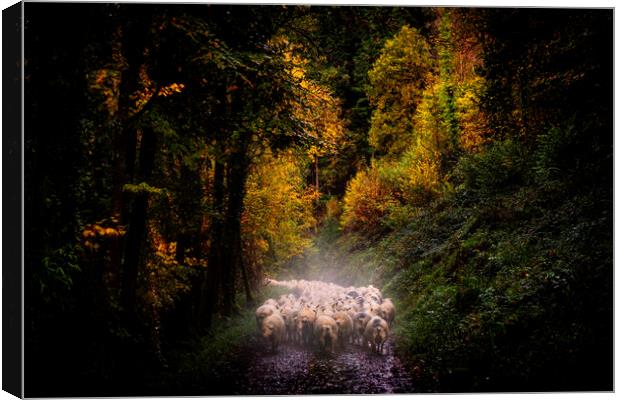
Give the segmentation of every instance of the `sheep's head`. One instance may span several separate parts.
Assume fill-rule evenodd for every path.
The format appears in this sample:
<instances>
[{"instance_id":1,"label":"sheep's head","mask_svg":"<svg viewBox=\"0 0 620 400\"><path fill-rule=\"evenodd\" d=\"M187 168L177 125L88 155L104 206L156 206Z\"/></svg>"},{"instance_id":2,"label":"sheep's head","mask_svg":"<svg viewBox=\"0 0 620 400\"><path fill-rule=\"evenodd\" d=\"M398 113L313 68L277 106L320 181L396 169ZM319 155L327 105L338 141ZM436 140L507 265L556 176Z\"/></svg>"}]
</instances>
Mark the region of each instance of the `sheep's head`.
<instances>
[{"instance_id":1,"label":"sheep's head","mask_svg":"<svg viewBox=\"0 0 620 400\"><path fill-rule=\"evenodd\" d=\"M329 325L323 325L322 330L324 338L328 339L332 339L331 338L333 334L333 327Z\"/></svg>"},{"instance_id":2,"label":"sheep's head","mask_svg":"<svg viewBox=\"0 0 620 400\"><path fill-rule=\"evenodd\" d=\"M268 323L263 325L262 334L264 338L269 338L272 336L275 329L275 327L273 323Z\"/></svg>"}]
</instances>

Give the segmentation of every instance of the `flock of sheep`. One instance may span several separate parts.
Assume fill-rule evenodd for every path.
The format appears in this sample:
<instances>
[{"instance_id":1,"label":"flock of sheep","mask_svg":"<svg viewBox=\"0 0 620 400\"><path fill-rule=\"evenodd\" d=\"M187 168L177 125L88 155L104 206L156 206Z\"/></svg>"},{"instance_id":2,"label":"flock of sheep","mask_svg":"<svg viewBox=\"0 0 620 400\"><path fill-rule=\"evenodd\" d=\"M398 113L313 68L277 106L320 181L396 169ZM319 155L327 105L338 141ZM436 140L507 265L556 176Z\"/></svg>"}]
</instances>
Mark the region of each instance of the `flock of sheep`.
<instances>
[{"instance_id":1,"label":"flock of sheep","mask_svg":"<svg viewBox=\"0 0 620 400\"><path fill-rule=\"evenodd\" d=\"M366 287L343 287L330 283L303 280L279 281L267 279L267 285L282 286L292 289L290 294L280 296L278 300L268 298L256 311L256 319L258 328L263 337L271 346L272 351L276 351L279 344L284 341L310 346L315 345L321 350L334 352L337 346L343 347L348 343L359 344L363 347L382 354L384 345L395 316L395 308L390 298L383 299L380 291L371 285Z\"/></svg>"}]
</instances>

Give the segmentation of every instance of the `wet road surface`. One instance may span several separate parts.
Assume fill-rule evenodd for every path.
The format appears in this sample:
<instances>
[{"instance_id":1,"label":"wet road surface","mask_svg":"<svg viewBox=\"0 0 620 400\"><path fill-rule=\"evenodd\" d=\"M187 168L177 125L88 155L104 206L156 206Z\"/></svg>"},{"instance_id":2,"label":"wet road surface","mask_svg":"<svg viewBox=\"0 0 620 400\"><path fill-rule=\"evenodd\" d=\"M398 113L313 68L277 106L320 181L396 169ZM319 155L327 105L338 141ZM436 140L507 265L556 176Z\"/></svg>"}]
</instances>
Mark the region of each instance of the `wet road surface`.
<instances>
[{"instance_id":1,"label":"wet road surface","mask_svg":"<svg viewBox=\"0 0 620 400\"><path fill-rule=\"evenodd\" d=\"M294 344L282 344L276 353L272 353L256 338L253 354L248 360L247 369L239 372L241 376L237 376L238 393L260 395L317 394L367 394L390 393L410 393L414 391L414 386L410 375L394 353L391 339L386 342L383 355L372 353L363 349L358 345L349 344L343 349L338 350L333 354L326 353Z\"/></svg>"}]
</instances>

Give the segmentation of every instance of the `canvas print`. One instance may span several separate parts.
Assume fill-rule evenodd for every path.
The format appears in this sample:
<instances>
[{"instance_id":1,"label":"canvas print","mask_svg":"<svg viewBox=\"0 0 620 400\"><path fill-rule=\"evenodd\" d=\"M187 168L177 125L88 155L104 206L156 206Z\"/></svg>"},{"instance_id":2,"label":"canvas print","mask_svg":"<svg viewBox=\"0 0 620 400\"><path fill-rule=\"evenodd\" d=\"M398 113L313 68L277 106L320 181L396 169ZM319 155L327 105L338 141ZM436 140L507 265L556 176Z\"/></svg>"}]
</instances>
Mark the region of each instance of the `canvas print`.
<instances>
[{"instance_id":1,"label":"canvas print","mask_svg":"<svg viewBox=\"0 0 620 400\"><path fill-rule=\"evenodd\" d=\"M273 395L596 391L613 391L613 9L192 4L24 3L25 396L29 397Z\"/></svg>"}]
</instances>

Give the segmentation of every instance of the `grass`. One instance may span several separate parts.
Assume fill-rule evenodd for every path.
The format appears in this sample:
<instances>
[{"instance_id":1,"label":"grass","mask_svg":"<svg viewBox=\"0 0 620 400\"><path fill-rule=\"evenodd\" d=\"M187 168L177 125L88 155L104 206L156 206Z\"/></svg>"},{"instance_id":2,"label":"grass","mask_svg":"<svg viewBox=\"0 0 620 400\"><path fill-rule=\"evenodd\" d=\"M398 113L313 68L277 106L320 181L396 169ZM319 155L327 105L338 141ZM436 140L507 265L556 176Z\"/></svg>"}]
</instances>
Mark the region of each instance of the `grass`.
<instances>
[{"instance_id":1,"label":"grass","mask_svg":"<svg viewBox=\"0 0 620 400\"><path fill-rule=\"evenodd\" d=\"M229 318L218 316L214 319L212 332L204 336L185 343L176 349L170 360L171 367L166 375L162 378L165 383L163 386L172 393L203 394L211 393L209 387L218 387L223 380L231 377L222 378L223 375L230 375L243 366L234 364L241 363L248 354L248 347L255 343L257 331L254 311L255 307L246 304L240 310L239 314ZM257 296L257 304L263 303L267 298L277 298L282 294L287 293L289 289L278 287L264 287Z\"/></svg>"},{"instance_id":2,"label":"grass","mask_svg":"<svg viewBox=\"0 0 620 400\"><path fill-rule=\"evenodd\" d=\"M199 339L195 344L195 347L191 352L185 353L180 361L180 375L189 377L193 380L198 380L205 376L209 376L212 372L225 366L228 357L236 352L256 331L256 327L253 310L242 310L241 315L227 320L220 317L214 321L214 329L210 334Z\"/></svg>"}]
</instances>

